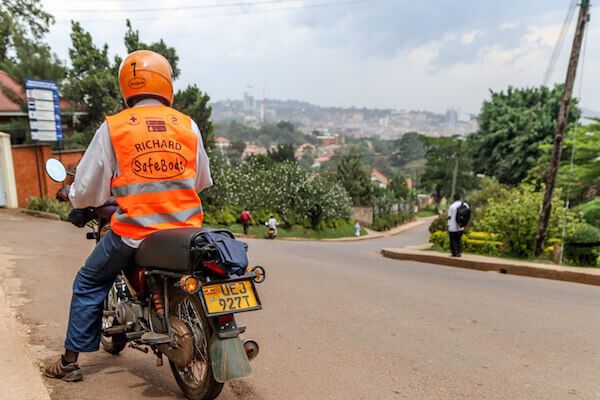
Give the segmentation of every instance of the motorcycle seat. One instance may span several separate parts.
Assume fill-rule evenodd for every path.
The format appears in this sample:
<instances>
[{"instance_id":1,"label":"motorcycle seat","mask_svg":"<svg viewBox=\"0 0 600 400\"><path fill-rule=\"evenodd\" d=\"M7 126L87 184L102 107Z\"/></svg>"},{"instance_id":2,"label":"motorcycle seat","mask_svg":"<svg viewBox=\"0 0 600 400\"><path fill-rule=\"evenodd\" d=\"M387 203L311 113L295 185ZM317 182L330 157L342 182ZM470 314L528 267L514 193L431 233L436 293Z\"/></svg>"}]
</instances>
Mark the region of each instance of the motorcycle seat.
<instances>
[{"instance_id":1,"label":"motorcycle seat","mask_svg":"<svg viewBox=\"0 0 600 400\"><path fill-rule=\"evenodd\" d=\"M233 237L231 232L221 229L199 228L190 227L188 228L180 228L161 230L154 233L146 237L142 242L135 255L135 261L138 266L165 270L180 273L191 273L196 266L193 259L191 250L194 240L200 232L215 231L221 233L225 233Z\"/></svg>"}]
</instances>

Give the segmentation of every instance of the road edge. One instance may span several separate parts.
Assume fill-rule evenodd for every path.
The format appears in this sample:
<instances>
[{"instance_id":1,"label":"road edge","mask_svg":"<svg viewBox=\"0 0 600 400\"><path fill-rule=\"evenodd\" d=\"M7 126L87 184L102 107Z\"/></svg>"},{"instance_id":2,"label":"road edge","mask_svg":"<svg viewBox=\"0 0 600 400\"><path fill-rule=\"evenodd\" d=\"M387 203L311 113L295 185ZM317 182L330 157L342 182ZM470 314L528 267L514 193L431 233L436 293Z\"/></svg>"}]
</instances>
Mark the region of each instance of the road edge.
<instances>
[{"instance_id":1,"label":"road edge","mask_svg":"<svg viewBox=\"0 0 600 400\"><path fill-rule=\"evenodd\" d=\"M2 356L0 359L0 370L2 370L2 377L0 378L3 394L6 398L50 400L50 396L47 388L29 350L27 341L21 333L22 328L15 319L12 313L4 287L0 281L0 349L2 349Z\"/></svg>"},{"instance_id":2,"label":"road edge","mask_svg":"<svg viewBox=\"0 0 600 400\"><path fill-rule=\"evenodd\" d=\"M445 253L430 251L425 252L418 250L406 248L385 248L380 251L383 257L394 259L412 261L468 269L483 271L495 271L500 273L523 276L546 279L572 282L590 285L600 286L600 270L588 269L581 267L568 267L500 259L482 256L464 255L460 258L452 257Z\"/></svg>"}]
</instances>

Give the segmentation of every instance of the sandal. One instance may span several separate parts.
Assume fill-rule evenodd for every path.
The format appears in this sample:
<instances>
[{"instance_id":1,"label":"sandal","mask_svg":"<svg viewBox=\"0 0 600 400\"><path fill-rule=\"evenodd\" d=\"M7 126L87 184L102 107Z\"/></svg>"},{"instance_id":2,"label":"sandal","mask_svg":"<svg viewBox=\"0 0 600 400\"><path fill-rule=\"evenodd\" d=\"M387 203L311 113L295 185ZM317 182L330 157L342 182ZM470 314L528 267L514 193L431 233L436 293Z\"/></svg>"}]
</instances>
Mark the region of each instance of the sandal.
<instances>
[{"instance_id":1,"label":"sandal","mask_svg":"<svg viewBox=\"0 0 600 400\"><path fill-rule=\"evenodd\" d=\"M68 363L66 366L62 364L62 358L59 358L58 360L50 364L46 365L44 372L47 377L51 378L62 379L68 382L82 381L83 377L81 370L77 363Z\"/></svg>"}]
</instances>

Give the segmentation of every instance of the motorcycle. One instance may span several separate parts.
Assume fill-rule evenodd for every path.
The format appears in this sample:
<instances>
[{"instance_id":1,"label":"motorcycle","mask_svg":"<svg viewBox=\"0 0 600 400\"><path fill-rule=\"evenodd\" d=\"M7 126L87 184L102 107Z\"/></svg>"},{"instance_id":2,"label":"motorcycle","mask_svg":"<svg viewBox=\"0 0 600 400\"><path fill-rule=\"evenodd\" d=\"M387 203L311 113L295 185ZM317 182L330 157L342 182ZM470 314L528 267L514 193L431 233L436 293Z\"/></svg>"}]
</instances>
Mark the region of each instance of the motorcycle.
<instances>
[{"instance_id":1,"label":"motorcycle","mask_svg":"<svg viewBox=\"0 0 600 400\"><path fill-rule=\"evenodd\" d=\"M200 244L196 238L203 232L213 232L233 239L233 234L225 229L213 230L202 228L179 228L155 232L144 239L135 256L135 265L124 269L116 278L105 300L102 320L101 343L104 350L113 355L119 354L126 346L146 353L153 352L157 366L163 366L163 355L167 357L175 380L185 396L192 400L212 400L219 396L226 381L249 376L251 372L250 361L260 353L258 343L251 339L241 342L240 337L247 327L236 324L235 313L260 310L262 306L255 284L264 282L265 272L261 266L247 268L241 276L229 274L218 262L219 256L214 244ZM118 207L115 202L97 208L81 210L87 217L86 225L92 228L86 238L98 241L110 230L110 218ZM46 172L53 181L62 182L70 175L62 163L54 158L46 161Z\"/></svg>"},{"instance_id":2,"label":"motorcycle","mask_svg":"<svg viewBox=\"0 0 600 400\"><path fill-rule=\"evenodd\" d=\"M275 233L275 228L272 227L272 226L269 226L268 230L267 228L267 239L275 239L275 236L278 236ZM267 223L264 224L267 225Z\"/></svg>"}]
</instances>

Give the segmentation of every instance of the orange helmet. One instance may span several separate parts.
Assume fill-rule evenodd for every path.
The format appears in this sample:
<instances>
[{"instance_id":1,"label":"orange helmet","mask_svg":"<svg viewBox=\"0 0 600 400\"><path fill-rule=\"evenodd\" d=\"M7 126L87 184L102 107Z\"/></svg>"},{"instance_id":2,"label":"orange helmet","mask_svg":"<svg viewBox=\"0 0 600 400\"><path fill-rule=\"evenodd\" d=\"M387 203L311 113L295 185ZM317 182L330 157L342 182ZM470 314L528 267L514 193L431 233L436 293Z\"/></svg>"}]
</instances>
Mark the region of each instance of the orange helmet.
<instances>
[{"instance_id":1,"label":"orange helmet","mask_svg":"<svg viewBox=\"0 0 600 400\"><path fill-rule=\"evenodd\" d=\"M126 104L130 108L133 104L133 100L138 97L157 97L169 106L173 103L172 69L167 59L161 55L155 52L147 50L138 50L128 55L122 62L119 68L119 83L122 94Z\"/></svg>"}]
</instances>

